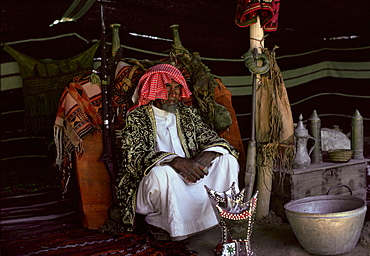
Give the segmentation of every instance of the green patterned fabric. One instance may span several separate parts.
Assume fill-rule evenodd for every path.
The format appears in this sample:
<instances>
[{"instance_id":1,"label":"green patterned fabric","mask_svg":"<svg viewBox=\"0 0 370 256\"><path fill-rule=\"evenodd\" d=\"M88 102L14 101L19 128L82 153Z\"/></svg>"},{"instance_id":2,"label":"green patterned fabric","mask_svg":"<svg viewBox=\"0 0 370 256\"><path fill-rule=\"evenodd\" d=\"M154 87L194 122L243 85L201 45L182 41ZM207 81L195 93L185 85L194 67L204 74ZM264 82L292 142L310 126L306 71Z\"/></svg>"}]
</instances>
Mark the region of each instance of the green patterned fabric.
<instances>
[{"instance_id":1,"label":"green patterned fabric","mask_svg":"<svg viewBox=\"0 0 370 256\"><path fill-rule=\"evenodd\" d=\"M4 45L4 50L10 54L18 63L23 83L23 93L26 113L25 114L26 129L30 134L43 135L53 134L53 128L55 117L57 111L59 100L64 89L74 77L80 76L93 69L93 58L95 53L98 48L100 43L96 43L86 51L78 55L68 59L60 60L47 60L35 59L17 51L8 45Z\"/></svg>"},{"instance_id":2,"label":"green patterned fabric","mask_svg":"<svg viewBox=\"0 0 370 256\"><path fill-rule=\"evenodd\" d=\"M159 161L172 153L155 151L156 137L156 128L155 119L151 104L136 108L127 117L126 127L121 131L123 158L122 168L118 174L117 192L118 206L121 216L121 220L123 221L116 231L121 232L128 232L132 231L133 224L136 206L136 195L139 183L143 177L149 174L153 166ZM221 146L229 150L232 155L238 158L238 153L225 139L221 138L202 121L195 108L187 106L179 102L176 115L178 131L181 143L187 158L191 158L197 156L201 151L214 146Z\"/></svg>"}]
</instances>

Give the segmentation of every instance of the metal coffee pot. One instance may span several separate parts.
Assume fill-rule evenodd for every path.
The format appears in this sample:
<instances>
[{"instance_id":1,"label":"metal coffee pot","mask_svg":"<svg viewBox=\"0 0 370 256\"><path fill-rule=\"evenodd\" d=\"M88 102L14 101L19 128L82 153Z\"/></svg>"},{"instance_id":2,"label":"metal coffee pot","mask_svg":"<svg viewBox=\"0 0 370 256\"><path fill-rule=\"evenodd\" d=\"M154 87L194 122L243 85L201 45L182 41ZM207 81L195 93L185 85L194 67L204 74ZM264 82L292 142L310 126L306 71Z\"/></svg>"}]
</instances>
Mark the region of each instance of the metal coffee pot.
<instances>
[{"instance_id":1,"label":"metal coffee pot","mask_svg":"<svg viewBox=\"0 0 370 256\"><path fill-rule=\"evenodd\" d=\"M297 169L300 168L305 168L309 166L311 164L311 160L310 155L315 147L316 145L316 141L313 137L308 134L308 131L305 127L303 123L303 119L302 115L300 115L298 124L294 131L296 148L296 153L293 162L293 168ZM310 139L314 140L314 144L310 149L308 152L307 147L307 143L309 139Z\"/></svg>"}]
</instances>

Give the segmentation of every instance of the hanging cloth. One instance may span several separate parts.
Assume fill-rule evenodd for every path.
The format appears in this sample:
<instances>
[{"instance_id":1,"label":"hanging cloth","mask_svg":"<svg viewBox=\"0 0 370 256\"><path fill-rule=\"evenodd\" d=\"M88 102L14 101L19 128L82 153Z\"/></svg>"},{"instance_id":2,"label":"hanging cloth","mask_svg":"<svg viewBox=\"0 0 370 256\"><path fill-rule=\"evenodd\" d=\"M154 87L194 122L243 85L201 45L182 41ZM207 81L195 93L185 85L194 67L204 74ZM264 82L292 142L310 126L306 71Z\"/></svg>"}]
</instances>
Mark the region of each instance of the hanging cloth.
<instances>
[{"instance_id":1,"label":"hanging cloth","mask_svg":"<svg viewBox=\"0 0 370 256\"><path fill-rule=\"evenodd\" d=\"M265 32L272 32L277 30L278 22L279 9L280 5L280 0L238 0L237 9L235 19L235 23L240 27L247 27L257 22L257 16L259 16L261 21L261 25Z\"/></svg>"},{"instance_id":2,"label":"hanging cloth","mask_svg":"<svg viewBox=\"0 0 370 256\"><path fill-rule=\"evenodd\" d=\"M291 170L294 154L294 129L292 113L284 81L280 70L276 61L274 52L271 52L264 47L263 52L269 59L270 63L270 67L269 72L261 76L261 81L257 87L256 94L256 138L258 146L257 148L258 162L259 169L268 168L272 168L276 171L283 171Z\"/></svg>"},{"instance_id":3,"label":"hanging cloth","mask_svg":"<svg viewBox=\"0 0 370 256\"><path fill-rule=\"evenodd\" d=\"M71 175L70 171L72 168L72 158L73 152L77 159L82 157L84 151L83 146L83 139L88 135L96 131L102 133L102 104L101 85L95 77L98 76L94 73L84 77L80 76L74 78L72 82L66 87L61 97L54 125L54 139L56 147L56 165L62 173L62 187L64 192L66 191L69 179Z\"/></svg>"},{"instance_id":4,"label":"hanging cloth","mask_svg":"<svg viewBox=\"0 0 370 256\"><path fill-rule=\"evenodd\" d=\"M7 52L18 62L23 83L23 93L25 108L25 122L26 130L29 134L44 135L52 134L55 117L61 95L64 89L74 77L80 76L93 69L93 57L100 43L96 43L86 51L74 57L63 60L45 60L35 59L17 51L8 45L4 45L4 50Z\"/></svg>"}]
</instances>

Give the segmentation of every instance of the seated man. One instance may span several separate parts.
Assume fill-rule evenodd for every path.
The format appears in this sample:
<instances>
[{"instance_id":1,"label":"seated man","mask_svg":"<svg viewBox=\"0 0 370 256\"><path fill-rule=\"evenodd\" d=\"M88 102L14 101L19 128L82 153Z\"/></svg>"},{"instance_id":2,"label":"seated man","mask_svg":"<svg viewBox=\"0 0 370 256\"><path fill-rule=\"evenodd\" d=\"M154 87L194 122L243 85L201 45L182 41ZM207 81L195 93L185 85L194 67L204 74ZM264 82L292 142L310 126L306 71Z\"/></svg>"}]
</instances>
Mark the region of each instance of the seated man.
<instances>
[{"instance_id":1,"label":"seated man","mask_svg":"<svg viewBox=\"0 0 370 256\"><path fill-rule=\"evenodd\" d=\"M226 191L235 180L237 184L239 168L237 160L238 153L227 141L221 138L202 121L195 108L184 105L178 100L188 98L191 93L188 88L185 79L177 68L168 64L159 64L148 69L139 82L139 106L130 112L127 117L126 126L121 132L123 156L122 169L118 173L117 194L118 203L123 219L124 231L132 231L135 213L145 215L145 221L152 226L165 230L174 241L185 239L188 235L193 234L218 225L218 220L211 204L204 186L205 185L217 191Z\"/></svg>"}]
</instances>

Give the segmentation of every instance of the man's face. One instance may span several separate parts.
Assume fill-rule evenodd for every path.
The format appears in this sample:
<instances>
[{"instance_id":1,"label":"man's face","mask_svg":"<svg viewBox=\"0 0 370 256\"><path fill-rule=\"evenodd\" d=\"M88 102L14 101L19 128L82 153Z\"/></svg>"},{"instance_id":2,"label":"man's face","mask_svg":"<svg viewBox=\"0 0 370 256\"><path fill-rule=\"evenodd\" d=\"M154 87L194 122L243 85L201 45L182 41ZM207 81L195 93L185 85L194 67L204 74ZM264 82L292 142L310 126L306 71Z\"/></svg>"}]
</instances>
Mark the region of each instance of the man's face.
<instances>
[{"instance_id":1,"label":"man's face","mask_svg":"<svg viewBox=\"0 0 370 256\"><path fill-rule=\"evenodd\" d=\"M171 83L166 84L167 94L168 92L168 98L167 100L159 99L155 100L154 104L155 106L164 110L168 112L172 112L173 113L175 112L178 100L180 99L181 89L182 86L176 82L172 81Z\"/></svg>"}]
</instances>

